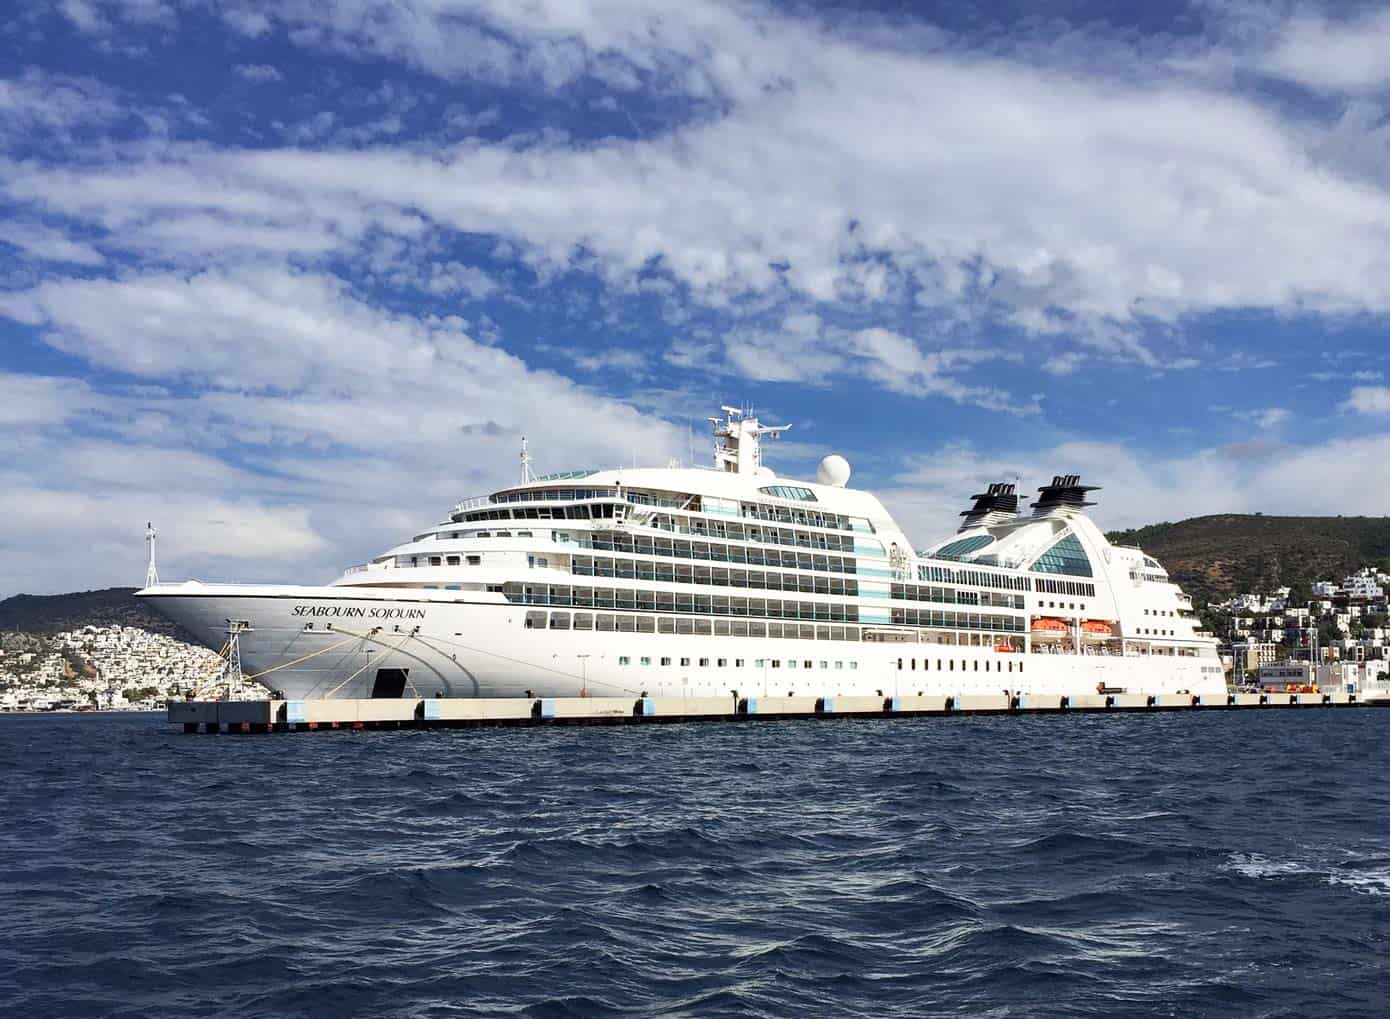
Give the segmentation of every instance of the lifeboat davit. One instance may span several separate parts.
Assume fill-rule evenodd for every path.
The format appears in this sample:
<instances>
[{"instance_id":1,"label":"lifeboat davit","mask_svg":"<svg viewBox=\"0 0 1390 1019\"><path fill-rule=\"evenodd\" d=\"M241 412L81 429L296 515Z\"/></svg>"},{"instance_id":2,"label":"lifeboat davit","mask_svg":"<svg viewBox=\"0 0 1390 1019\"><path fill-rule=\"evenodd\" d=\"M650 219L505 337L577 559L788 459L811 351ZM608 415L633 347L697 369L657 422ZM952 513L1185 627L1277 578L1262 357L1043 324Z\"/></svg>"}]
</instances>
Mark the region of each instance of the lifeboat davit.
<instances>
[{"instance_id":1,"label":"lifeboat davit","mask_svg":"<svg viewBox=\"0 0 1390 1019\"><path fill-rule=\"evenodd\" d=\"M1069 630L1068 624L1064 620L1053 617L1040 617L1033 620L1031 627L1032 631L1036 632L1040 631L1044 632L1065 633Z\"/></svg>"},{"instance_id":2,"label":"lifeboat davit","mask_svg":"<svg viewBox=\"0 0 1390 1019\"><path fill-rule=\"evenodd\" d=\"M1081 628L1083 632L1089 635L1110 636L1114 635L1114 627L1112 623L1100 620L1087 620L1081 623Z\"/></svg>"}]
</instances>

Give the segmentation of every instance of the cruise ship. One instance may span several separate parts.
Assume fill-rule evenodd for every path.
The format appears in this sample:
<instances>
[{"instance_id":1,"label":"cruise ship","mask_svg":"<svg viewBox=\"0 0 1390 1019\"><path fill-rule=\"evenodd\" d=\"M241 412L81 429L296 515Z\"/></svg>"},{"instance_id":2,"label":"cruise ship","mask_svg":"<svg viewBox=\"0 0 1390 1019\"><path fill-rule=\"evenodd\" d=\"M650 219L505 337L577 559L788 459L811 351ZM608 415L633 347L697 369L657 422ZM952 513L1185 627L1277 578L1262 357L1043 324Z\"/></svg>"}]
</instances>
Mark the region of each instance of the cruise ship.
<instances>
[{"instance_id":1,"label":"cruise ship","mask_svg":"<svg viewBox=\"0 0 1390 1019\"><path fill-rule=\"evenodd\" d=\"M213 649L235 644L243 671L284 698L879 695L944 694L1225 693L1225 680L1214 639L1199 630L1190 601L1156 561L1137 548L1112 545L1085 512L1092 491L1075 475L1058 475L1023 509L1015 484L1000 481L973 497L956 534L917 550L877 497L849 486L850 466L837 454L824 457L812 482L780 477L763 463L763 443L785 431L727 406L713 419L714 466L580 470L535 477L523 443L520 483L456 505L444 520L322 586L204 584L196 581L146 586L137 595Z\"/></svg>"}]
</instances>

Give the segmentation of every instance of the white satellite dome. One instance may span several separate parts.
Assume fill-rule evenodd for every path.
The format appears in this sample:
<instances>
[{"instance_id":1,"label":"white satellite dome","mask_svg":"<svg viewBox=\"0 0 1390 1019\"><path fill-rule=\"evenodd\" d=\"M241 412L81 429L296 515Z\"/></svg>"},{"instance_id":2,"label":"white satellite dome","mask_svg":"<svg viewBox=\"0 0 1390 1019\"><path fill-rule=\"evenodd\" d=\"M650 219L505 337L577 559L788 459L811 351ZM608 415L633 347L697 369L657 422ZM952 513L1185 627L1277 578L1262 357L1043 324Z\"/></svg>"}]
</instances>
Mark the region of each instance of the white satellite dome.
<instances>
[{"instance_id":1,"label":"white satellite dome","mask_svg":"<svg viewBox=\"0 0 1390 1019\"><path fill-rule=\"evenodd\" d=\"M837 454L831 454L823 458L820 462L817 469L817 480L820 484L835 487L845 487L851 475L851 467L845 458Z\"/></svg>"},{"instance_id":2,"label":"white satellite dome","mask_svg":"<svg viewBox=\"0 0 1390 1019\"><path fill-rule=\"evenodd\" d=\"M755 472L755 476L761 479L772 479L776 477L775 472L770 467L764 466L759 466Z\"/></svg>"}]
</instances>

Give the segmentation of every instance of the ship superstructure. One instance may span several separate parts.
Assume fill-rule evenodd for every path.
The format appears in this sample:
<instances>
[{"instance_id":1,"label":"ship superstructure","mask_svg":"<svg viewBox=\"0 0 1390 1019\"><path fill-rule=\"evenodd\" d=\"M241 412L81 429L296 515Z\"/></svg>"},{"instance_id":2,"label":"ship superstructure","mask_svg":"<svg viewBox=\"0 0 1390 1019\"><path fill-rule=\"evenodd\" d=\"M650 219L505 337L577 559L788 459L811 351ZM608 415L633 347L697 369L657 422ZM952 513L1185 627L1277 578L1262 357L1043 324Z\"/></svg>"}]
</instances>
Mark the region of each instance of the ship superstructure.
<instances>
[{"instance_id":1,"label":"ship superstructure","mask_svg":"<svg viewBox=\"0 0 1390 1019\"><path fill-rule=\"evenodd\" d=\"M1136 549L1111 545L1085 512L1092 488L1073 475L1056 476L1024 513L1014 484L1000 481L974 497L957 533L918 552L876 496L849 487L850 467L840 456L826 456L813 482L780 478L762 462L762 441L781 433L732 407L713 422L715 469L683 467L582 470L535 477L524 449L519 484L456 505L446 519L321 587L181 584L146 587L139 595L216 648L235 630L244 668L287 697L639 695L665 696L944 693L1224 692L1215 640L1199 631L1190 602L1154 559Z\"/></svg>"}]
</instances>

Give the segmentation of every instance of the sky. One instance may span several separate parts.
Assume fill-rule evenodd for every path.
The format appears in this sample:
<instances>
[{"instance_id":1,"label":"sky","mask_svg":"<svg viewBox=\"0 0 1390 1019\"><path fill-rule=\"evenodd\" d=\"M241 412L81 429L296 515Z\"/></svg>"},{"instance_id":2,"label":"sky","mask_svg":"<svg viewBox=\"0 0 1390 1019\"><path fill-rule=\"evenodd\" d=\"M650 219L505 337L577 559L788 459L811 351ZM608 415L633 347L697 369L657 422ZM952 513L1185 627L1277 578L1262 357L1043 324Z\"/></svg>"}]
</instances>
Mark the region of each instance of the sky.
<instances>
[{"instance_id":1,"label":"sky","mask_svg":"<svg viewBox=\"0 0 1390 1019\"><path fill-rule=\"evenodd\" d=\"M765 457L783 477L812 477L819 457L840 452L923 546L953 529L971 494L993 479L1033 488L1060 472L1100 485L1096 518L1116 528L1218 512L1385 515L1390 504L1390 12L1375 5L1262 2L731 3L618 0L12 0L0 43L0 596L141 583L146 520L157 526L162 578L321 583L442 518L455 502L516 481L523 434L539 471L710 460L707 416L732 403L793 429Z\"/></svg>"}]
</instances>

